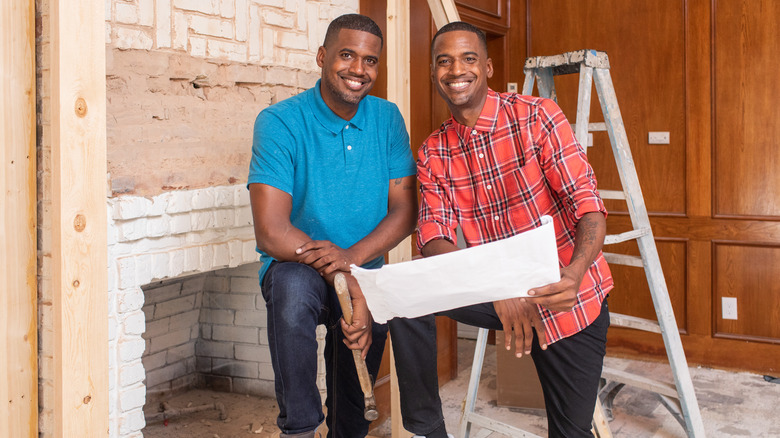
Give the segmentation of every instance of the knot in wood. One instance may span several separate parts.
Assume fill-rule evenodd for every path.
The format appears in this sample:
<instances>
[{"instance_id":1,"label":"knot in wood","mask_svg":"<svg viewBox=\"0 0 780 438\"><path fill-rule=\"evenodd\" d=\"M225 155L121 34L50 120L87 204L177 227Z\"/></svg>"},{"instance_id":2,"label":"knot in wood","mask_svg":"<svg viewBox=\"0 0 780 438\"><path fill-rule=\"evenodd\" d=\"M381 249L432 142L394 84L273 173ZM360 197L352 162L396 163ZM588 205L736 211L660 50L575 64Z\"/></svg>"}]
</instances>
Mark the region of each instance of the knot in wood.
<instances>
[{"instance_id":1,"label":"knot in wood","mask_svg":"<svg viewBox=\"0 0 780 438\"><path fill-rule=\"evenodd\" d=\"M85 229L86 225L86 220L85 216L81 214L77 214L75 218L74 219L74 228L77 232L81 232Z\"/></svg>"},{"instance_id":2,"label":"knot in wood","mask_svg":"<svg viewBox=\"0 0 780 438\"><path fill-rule=\"evenodd\" d=\"M75 108L75 112L79 117L83 117L86 115L87 111L87 104L84 98L78 98L76 101Z\"/></svg>"}]
</instances>

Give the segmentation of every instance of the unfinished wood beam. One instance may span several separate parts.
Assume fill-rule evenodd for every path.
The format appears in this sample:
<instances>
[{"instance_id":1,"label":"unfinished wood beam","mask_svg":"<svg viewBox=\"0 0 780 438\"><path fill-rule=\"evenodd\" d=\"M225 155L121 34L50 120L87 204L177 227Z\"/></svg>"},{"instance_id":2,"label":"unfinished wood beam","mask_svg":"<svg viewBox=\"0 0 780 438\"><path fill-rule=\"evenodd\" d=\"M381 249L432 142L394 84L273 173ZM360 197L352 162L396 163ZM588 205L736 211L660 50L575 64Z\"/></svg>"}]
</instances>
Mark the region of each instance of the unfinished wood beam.
<instances>
[{"instance_id":1,"label":"unfinished wood beam","mask_svg":"<svg viewBox=\"0 0 780 438\"><path fill-rule=\"evenodd\" d=\"M54 324L54 432L59 437L103 437L108 435L108 338L106 168L106 105L104 0L85 0L79 1L51 0L52 159L52 277Z\"/></svg>"},{"instance_id":2,"label":"unfinished wood beam","mask_svg":"<svg viewBox=\"0 0 780 438\"><path fill-rule=\"evenodd\" d=\"M460 21L459 15L455 4L454 0L428 0L429 7L437 29L439 29L449 22Z\"/></svg>"},{"instance_id":3,"label":"unfinished wood beam","mask_svg":"<svg viewBox=\"0 0 780 438\"><path fill-rule=\"evenodd\" d=\"M410 96L410 42L409 38L410 8L409 0L387 0L387 99L397 105L406 123L407 129L410 125L410 111L411 107ZM391 411L392 437L411 436L403 428L401 420L400 402L394 356L391 349L391 362L390 366L391 384ZM405 239L395 248L389 252L388 258L390 263L396 263L411 260L411 236ZM390 344L392 349L392 338Z\"/></svg>"},{"instance_id":4,"label":"unfinished wood beam","mask_svg":"<svg viewBox=\"0 0 780 438\"><path fill-rule=\"evenodd\" d=\"M0 288L0 356L0 395L4 408L0 417L0 437L38 437L37 311L36 200L37 190L36 186L35 25L34 0L3 1L0 5L0 64L2 68L2 80L0 84L0 112L4 116L0 128L2 166L3 170L0 176L0 210L3 220L0 236Z\"/></svg>"}]
</instances>

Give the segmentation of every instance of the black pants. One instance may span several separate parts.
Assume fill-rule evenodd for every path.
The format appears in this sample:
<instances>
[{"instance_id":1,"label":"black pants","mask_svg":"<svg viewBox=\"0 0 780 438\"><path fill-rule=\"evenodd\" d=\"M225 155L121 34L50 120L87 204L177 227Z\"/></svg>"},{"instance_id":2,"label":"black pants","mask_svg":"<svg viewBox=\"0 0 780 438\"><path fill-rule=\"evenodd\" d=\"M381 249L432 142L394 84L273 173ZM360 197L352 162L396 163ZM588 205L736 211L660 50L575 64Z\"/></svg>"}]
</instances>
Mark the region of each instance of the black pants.
<instances>
[{"instance_id":1,"label":"black pants","mask_svg":"<svg viewBox=\"0 0 780 438\"><path fill-rule=\"evenodd\" d=\"M543 390L547 413L549 437L592 437L590 430L606 346L606 336L609 325L609 310L605 299L598 318L585 329L574 335L551 344L544 351L539 347L535 333L531 355L534 361ZM414 319L396 318L389 322L398 378L404 427L415 434L434 438L445 436L444 423L438 391L435 318L431 315ZM466 324L490 329L504 330L491 302L439 313Z\"/></svg>"}]
</instances>

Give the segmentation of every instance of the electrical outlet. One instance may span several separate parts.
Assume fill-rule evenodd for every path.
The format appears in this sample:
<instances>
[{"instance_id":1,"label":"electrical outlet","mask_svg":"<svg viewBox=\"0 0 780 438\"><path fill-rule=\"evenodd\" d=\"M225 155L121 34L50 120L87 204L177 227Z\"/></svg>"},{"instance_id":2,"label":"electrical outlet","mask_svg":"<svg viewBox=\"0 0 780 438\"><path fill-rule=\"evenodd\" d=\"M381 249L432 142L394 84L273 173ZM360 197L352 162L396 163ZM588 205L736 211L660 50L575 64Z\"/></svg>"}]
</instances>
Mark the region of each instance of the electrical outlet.
<instances>
[{"instance_id":1,"label":"electrical outlet","mask_svg":"<svg viewBox=\"0 0 780 438\"><path fill-rule=\"evenodd\" d=\"M507 85L507 92L513 93L517 93L518 91L518 83L514 82L508 82Z\"/></svg>"},{"instance_id":2,"label":"electrical outlet","mask_svg":"<svg viewBox=\"0 0 780 438\"><path fill-rule=\"evenodd\" d=\"M738 320L737 301L737 297L722 297L722 319L727 320Z\"/></svg>"},{"instance_id":3,"label":"electrical outlet","mask_svg":"<svg viewBox=\"0 0 780 438\"><path fill-rule=\"evenodd\" d=\"M593 133L588 133L587 144L588 147L593 147Z\"/></svg>"},{"instance_id":4,"label":"electrical outlet","mask_svg":"<svg viewBox=\"0 0 780 438\"><path fill-rule=\"evenodd\" d=\"M670 134L667 130L663 132L648 132L648 144L670 144Z\"/></svg>"}]
</instances>

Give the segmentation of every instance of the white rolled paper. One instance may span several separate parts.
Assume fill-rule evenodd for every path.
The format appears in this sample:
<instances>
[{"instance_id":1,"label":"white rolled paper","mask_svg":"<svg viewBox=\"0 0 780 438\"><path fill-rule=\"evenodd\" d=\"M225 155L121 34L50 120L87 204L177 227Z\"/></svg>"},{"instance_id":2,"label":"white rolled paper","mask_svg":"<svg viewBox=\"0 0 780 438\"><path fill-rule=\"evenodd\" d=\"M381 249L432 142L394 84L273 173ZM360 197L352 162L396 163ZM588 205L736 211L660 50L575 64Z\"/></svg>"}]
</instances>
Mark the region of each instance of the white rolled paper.
<instances>
[{"instance_id":1,"label":"white rolled paper","mask_svg":"<svg viewBox=\"0 0 780 438\"><path fill-rule=\"evenodd\" d=\"M411 318L475 304L526 296L529 289L560 281L560 273L554 227L550 216L542 216L542 226L509 238L432 257L384 266L380 269L365 269L352 265L351 272L358 281L375 322L383 323L395 317Z\"/></svg>"}]
</instances>

